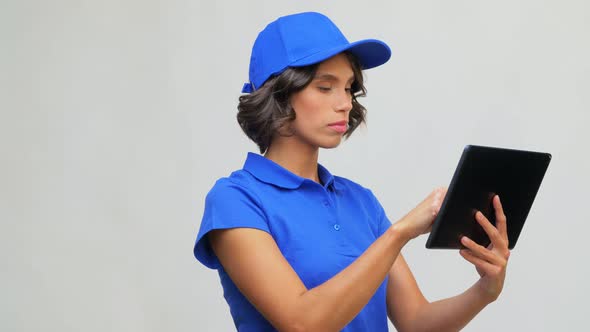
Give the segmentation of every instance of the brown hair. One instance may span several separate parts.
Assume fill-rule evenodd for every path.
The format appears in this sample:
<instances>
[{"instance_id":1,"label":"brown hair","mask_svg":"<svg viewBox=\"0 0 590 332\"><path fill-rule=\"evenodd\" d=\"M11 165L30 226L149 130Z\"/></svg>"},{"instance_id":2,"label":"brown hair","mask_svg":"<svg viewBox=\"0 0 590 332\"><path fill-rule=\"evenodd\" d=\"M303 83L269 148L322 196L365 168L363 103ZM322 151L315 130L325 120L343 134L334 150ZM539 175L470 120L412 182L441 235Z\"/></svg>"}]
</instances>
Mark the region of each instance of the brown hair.
<instances>
[{"instance_id":1,"label":"brown hair","mask_svg":"<svg viewBox=\"0 0 590 332\"><path fill-rule=\"evenodd\" d=\"M313 80L320 63L303 67L290 67L280 74L269 79L258 89L250 94L243 95L239 97L237 120L245 134L258 145L261 153L265 153L269 146L273 137L285 124L294 120L296 115L290 104L290 99L293 94L302 90ZM353 54L344 52L350 62L354 75L354 81L351 87L352 91L352 109L349 115L349 126L344 135L347 139L360 124L365 122L366 114L366 108L358 102L357 98L366 96L361 65Z\"/></svg>"}]
</instances>

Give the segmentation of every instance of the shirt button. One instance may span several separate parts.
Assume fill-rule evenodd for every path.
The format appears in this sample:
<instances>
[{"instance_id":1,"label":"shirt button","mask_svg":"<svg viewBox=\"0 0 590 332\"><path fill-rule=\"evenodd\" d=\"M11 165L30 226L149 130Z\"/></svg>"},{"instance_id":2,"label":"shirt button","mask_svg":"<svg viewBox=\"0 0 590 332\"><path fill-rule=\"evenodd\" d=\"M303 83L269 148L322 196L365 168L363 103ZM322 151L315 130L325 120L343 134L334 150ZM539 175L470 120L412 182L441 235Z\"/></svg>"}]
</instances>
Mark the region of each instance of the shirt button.
<instances>
[{"instance_id":1,"label":"shirt button","mask_svg":"<svg viewBox=\"0 0 590 332\"><path fill-rule=\"evenodd\" d=\"M323 203L325 206L329 206L330 205L328 201L326 200L325 199Z\"/></svg>"},{"instance_id":2,"label":"shirt button","mask_svg":"<svg viewBox=\"0 0 590 332\"><path fill-rule=\"evenodd\" d=\"M338 224L334 224L333 227L336 231L339 231L340 229L340 225Z\"/></svg>"}]
</instances>

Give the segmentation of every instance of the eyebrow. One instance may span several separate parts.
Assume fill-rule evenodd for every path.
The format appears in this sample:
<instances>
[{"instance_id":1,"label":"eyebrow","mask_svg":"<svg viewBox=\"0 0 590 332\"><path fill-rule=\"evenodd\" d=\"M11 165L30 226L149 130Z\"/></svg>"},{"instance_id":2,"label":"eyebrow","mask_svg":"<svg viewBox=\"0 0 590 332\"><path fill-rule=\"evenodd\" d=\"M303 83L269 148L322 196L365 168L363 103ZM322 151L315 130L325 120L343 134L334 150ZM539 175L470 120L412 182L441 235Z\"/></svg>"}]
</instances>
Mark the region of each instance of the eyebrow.
<instances>
[{"instance_id":1,"label":"eyebrow","mask_svg":"<svg viewBox=\"0 0 590 332\"><path fill-rule=\"evenodd\" d=\"M320 73L320 74L315 76L314 79L321 80L335 81L339 81L340 79L336 76L332 74L326 73ZM347 80L347 82L353 82L355 79L354 75Z\"/></svg>"}]
</instances>

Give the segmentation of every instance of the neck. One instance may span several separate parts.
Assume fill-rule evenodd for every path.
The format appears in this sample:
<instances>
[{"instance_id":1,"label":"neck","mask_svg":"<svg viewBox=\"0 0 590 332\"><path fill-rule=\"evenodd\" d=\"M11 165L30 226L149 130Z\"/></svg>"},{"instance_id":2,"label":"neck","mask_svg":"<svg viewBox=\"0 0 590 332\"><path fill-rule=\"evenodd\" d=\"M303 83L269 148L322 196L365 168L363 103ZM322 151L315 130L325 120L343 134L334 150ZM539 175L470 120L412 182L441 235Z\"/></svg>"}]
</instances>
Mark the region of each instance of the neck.
<instances>
[{"instance_id":1,"label":"neck","mask_svg":"<svg viewBox=\"0 0 590 332\"><path fill-rule=\"evenodd\" d=\"M318 164L319 148L287 140L275 139L265 154L265 157L280 165L291 172L297 175L311 180L320 183L318 172Z\"/></svg>"}]
</instances>

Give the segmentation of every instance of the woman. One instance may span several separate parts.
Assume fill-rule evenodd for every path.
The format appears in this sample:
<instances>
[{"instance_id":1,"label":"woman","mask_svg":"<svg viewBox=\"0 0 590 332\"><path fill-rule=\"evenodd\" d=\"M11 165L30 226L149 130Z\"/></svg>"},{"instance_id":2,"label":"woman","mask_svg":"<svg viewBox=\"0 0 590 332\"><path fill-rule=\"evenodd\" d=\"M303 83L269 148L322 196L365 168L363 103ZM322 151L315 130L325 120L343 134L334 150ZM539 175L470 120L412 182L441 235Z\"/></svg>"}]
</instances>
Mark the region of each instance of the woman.
<instances>
[{"instance_id":1,"label":"woman","mask_svg":"<svg viewBox=\"0 0 590 332\"><path fill-rule=\"evenodd\" d=\"M462 238L461 256L475 266L481 278L461 295L431 303L425 299L400 251L407 242L421 234L429 232L445 194L445 189L436 189L421 203L400 220L392 224L372 192L345 178L334 176L318 162L319 148L335 148L365 120L365 109L357 100L365 91L361 69L368 69L385 63L390 57L390 48L381 41L369 40L350 43L327 17L318 13L302 13L282 17L271 23L260 33L253 47L250 66L250 82L245 84L238 108L238 121L246 134L258 145L263 156L249 153L243 169L217 181L207 196L203 218L195 247L195 256L208 267L217 269L237 331L387 331L387 316L400 331L428 330L433 331L459 330L487 305L498 297L502 289L509 252L505 218L498 196L493 199L497 229L479 212L475 218L491 238L492 245L485 249L467 238Z\"/></svg>"}]
</instances>

